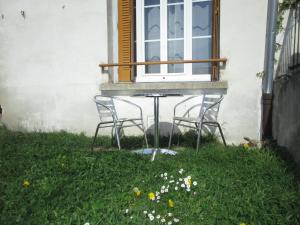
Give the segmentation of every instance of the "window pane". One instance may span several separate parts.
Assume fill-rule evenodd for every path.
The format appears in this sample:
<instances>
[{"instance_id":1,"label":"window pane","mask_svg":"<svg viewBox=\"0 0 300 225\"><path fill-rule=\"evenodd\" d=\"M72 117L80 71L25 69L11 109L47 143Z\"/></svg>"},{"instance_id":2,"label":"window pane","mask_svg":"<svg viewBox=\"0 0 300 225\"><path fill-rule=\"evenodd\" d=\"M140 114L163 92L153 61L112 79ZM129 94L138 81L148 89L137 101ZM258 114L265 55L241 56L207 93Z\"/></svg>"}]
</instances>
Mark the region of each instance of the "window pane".
<instances>
[{"instance_id":1,"label":"window pane","mask_svg":"<svg viewBox=\"0 0 300 225\"><path fill-rule=\"evenodd\" d=\"M161 39L160 38L160 7L152 7L148 8L145 8L145 40Z\"/></svg>"},{"instance_id":2,"label":"window pane","mask_svg":"<svg viewBox=\"0 0 300 225\"><path fill-rule=\"evenodd\" d=\"M168 0L168 3L176 3L183 2L183 0Z\"/></svg>"},{"instance_id":3,"label":"window pane","mask_svg":"<svg viewBox=\"0 0 300 225\"><path fill-rule=\"evenodd\" d=\"M194 2L193 5L192 25L193 31L193 37L196 36L198 36L211 35L212 25L211 21L212 19L212 2L210 1L206 1L208 2Z\"/></svg>"},{"instance_id":4,"label":"window pane","mask_svg":"<svg viewBox=\"0 0 300 225\"><path fill-rule=\"evenodd\" d=\"M156 5L160 4L160 0L145 0L145 6L152 5Z\"/></svg>"},{"instance_id":5,"label":"window pane","mask_svg":"<svg viewBox=\"0 0 300 225\"><path fill-rule=\"evenodd\" d=\"M168 59L169 61L174 60L183 60L184 58L184 41L182 40L171 40L173 41L168 41ZM168 72L171 73L179 73L183 72L184 69L183 64L168 64Z\"/></svg>"},{"instance_id":6,"label":"window pane","mask_svg":"<svg viewBox=\"0 0 300 225\"><path fill-rule=\"evenodd\" d=\"M148 61L160 61L160 41L156 41L154 42L146 42L145 45L145 60ZM148 66L145 66L145 72L148 73L160 73L160 65L152 65Z\"/></svg>"},{"instance_id":7,"label":"window pane","mask_svg":"<svg viewBox=\"0 0 300 225\"><path fill-rule=\"evenodd\" d=\"M209 38L196 38L198 39L193 39L192 43L193 47L193 53L192 51L193 57L193 59L207 59L211 58L211 39ZM193 63L192 72L194 74L210 74L211 72L211 63Z\"/></svg>"},{"instance_id":8,"label":"window pane","mask_svg":"<svg viewBox=\"0 0 300 225\"><path fill-rule=\"evenodd\" d=\"M182 4L178 5L172 5L168 6L168 38L183 38L184 36L184 5Z\"/></svg>"}]
</instances>

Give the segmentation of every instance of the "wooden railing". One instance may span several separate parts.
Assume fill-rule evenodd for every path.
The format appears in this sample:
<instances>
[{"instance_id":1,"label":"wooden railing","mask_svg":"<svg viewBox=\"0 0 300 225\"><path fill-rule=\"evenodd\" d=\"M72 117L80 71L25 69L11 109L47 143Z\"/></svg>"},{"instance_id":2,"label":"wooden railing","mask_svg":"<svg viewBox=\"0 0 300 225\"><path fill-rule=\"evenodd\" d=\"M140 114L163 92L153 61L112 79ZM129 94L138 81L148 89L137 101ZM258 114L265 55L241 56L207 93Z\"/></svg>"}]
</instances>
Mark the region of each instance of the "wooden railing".
<instances>
[{"instance_id":1,"label":"wooden railing","mask_svg":"<svg viewBox=\"0 0 300 225\"><path fill-rule=\"evenodd\" d=\"M217 63L217 62L221 63L225 63L227 62L227 58L219 58L217 59L209 59L191 60L185 60L167 61L154 61L140 62L122 63L117 63L103 64L99 64L99 67L104 68L109 67L128 66L132 66L147 65L151 65L170 64L175 64L194 63L206 63L213 62Z\"/></svg>"}]
</instances>

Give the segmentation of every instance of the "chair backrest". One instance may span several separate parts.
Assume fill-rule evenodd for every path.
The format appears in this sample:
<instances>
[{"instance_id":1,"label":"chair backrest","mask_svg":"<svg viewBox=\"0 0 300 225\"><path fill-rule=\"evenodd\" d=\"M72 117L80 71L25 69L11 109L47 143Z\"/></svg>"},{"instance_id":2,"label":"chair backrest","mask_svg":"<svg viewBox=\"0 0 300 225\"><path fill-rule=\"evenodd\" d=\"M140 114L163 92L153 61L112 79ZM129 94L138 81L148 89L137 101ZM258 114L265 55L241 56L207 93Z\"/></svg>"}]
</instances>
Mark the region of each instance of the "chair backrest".
<instances>
[{"instance_id":1,"label":"chair backrest","mask_svg":"<svg viewBox=\"0 0 300 225\"><path fill-rule=\"evenodd\" d=\"M218 111L219 113L220 102L222 101L223 97L222 95L204 95L203 98L201 108L199 113L199 117L204 117L203 120L206 121L217 121Z\"/></svg>"},{"instance_id":2,"label":"chair backrest","mask_svg":"<svg viewBox=\"0 0 300 225\"><path fill-rule=\"evenodd\" d=\"M111 97L105 97L100 95L96 95L94 98L94 100L96 104L100 120L102 122L117 120L117 115L115 107L113 98Z\"/></svg>"}]
</instances>

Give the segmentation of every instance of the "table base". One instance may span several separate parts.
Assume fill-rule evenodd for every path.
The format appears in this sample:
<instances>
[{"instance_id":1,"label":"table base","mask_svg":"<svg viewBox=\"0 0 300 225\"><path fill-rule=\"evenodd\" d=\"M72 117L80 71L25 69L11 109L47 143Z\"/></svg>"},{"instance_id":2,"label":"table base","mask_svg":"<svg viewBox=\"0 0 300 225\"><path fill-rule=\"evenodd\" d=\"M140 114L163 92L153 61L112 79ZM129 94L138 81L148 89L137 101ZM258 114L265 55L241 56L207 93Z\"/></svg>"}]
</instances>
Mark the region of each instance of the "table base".
<instances>
[{"instance_id":1,"label":"table base","mask_svg":"<svg viewBox=\"0 0 300 225\"><path fill-rule=\"evenodd\" d=\"M178 152L168 149L164 149L158 148L160 149L152 148L143 148L145 149L140 149L132 151L133 152L139 154L152 155L151 160L152 161L154 161L156 155L159 154L172 155L176 155L177 153Z\"/></svg>"}]
</instances>

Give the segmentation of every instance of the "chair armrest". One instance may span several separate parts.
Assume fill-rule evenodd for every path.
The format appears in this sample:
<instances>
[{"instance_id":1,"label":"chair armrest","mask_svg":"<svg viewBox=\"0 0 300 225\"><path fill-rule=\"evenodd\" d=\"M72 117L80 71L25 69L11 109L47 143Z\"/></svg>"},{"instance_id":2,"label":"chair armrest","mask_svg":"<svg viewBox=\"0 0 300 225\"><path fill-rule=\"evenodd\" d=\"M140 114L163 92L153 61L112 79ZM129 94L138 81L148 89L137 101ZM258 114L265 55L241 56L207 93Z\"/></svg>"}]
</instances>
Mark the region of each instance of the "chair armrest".
<instances>
[{"instance_id":1,"label":"chair armrest","mask_svg":"<svg viewBox=\"0 0 300 225\"><path fill-rule=\"evenodd\" d=\"M113 96L112 99L116 99L115 100L123 102L133 106L139 109L141 119L142 117L143 119L142 108L140 106L128 100L123 99L116 97Z\"/></svg>"},{"instance_id":2,"label":"chair armrest","mask_svg":"<svg viewBox=\"0 0 300 225\"><path fill-rule=\"evenodd\" d=\"M192 96L190 97L189 97L181 101L174 106L174 111L173 109L174 113L174 118L176 115L176 111L177 107L190 100L198 96ZM184 114L185 116L188 111Z\"/></svg>"}]
</instances>

